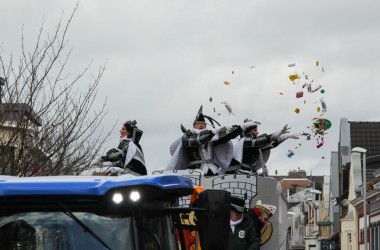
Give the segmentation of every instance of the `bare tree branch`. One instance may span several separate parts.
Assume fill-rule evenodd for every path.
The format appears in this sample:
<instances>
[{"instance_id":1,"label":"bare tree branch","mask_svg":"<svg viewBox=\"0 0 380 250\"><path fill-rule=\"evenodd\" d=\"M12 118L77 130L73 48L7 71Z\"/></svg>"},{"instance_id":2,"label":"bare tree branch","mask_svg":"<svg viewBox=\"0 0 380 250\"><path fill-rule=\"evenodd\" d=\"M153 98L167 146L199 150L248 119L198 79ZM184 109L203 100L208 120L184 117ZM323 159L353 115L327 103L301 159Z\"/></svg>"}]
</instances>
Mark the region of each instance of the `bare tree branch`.
<instances>
[{"instance_id":1,"label":"bare tree branch","mask_svg":"<svg viewBox=\"0 0 380 250\"><path fill-rule=\"evenodd\" d=\"M0 96L2 101L0 115L0 133L4 133L0 140L0 174L5 174L25 176L39 175L77 174L86 168L86 164L99 152L103 144L109 136L111 131L107 132L100 128L100 125L107 114L106 99L99 110L92 109L96 101L98 87L105 70L106 63L100 67L86 88L82 88L84 77L88 75L92 65L92 61L80 72L74 76L66 70L73 49L67 49L68 41L67 37L69 28L78 7L78 2L67 21L63 22L64 17L63 12L53 33L45 36L44 19L39 30L34 47L31 51L27 51L23 31L21 37L21 50L20 57L16 63L12 54L7 61L3 55L5 49L0 45L0 77L6 78L6 84L1 86Z\"/></svg>"}]
</instances>

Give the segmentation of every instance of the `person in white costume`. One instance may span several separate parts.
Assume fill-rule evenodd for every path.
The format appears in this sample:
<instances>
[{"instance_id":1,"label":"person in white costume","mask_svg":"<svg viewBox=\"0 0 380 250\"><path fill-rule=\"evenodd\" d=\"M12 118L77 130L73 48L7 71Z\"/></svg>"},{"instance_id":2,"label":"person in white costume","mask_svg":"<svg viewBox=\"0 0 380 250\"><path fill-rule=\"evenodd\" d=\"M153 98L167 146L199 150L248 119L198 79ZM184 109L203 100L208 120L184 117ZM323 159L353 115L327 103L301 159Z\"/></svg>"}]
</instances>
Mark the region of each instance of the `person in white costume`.
<instances>
[{"instance_id":1,"label":"person in white costume","mask_svg":"<svg viewBox=\"0 0 380 250\"><path fill-rule=\"evenodd\" d=\"M245 123L241 125L233 125L232 127L222 126L212 118L203 114L201 105L193 124L193 129L189 130L185 129L181 124L181 128L184 134L171 144L170 151L172 157L165 170L167 170L201 169L206 176L211 176L220 174L224 174L233 156L233 146L230 140L235 138L253 124L252 122ZM211 127L207 128L206 119L210 122ZM215 128L214 123L215 121L220 127Z\"/></svg>"},{"instance_id":2,"label":"person in white costume","mask_svg":"<svg viewBox=\"0 0 380 250\"><path fill-rule=\"evenodd\" d=\"M290 138L293 139L299 139L300 135L299 133L290 133L290 128L287 124L280 130L268 135L268 134L259 134L257 126L260 125L260 122L255 122L252 126L247 129L245 133L243 133L242 138L234 145L234 149L233 158L226 172L228 174L234 174L238 173L245 174L253 174L260 169L262 169L263 175L266 176L268 175L268 170L266 164L269 158L270 154L270 150L276 147L281 143ZM248 119L245 119L244 122L252 121Z\"/></svg>"}]
</instances>

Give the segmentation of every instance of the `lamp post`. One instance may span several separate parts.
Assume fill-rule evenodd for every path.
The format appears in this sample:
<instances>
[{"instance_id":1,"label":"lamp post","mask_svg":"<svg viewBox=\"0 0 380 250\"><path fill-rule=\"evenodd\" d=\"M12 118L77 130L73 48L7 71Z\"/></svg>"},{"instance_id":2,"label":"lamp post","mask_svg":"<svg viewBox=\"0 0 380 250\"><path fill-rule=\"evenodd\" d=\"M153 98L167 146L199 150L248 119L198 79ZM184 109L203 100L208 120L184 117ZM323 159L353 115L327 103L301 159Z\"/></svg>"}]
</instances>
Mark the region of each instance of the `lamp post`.
<instances>
[{"instance_id":1,"label":"lamp post","mask_svg":"<svg viewBox=\"0 0 380 250\"><path fill-rule=\"evenodd\" d=\"M364 226L364 249L367 250L367 208L366 203L367 205L366 198L366 154L367 150L359 147L356 147L352 149L352 153L353 152L361 153L363 158L363 182L362 186L363 190L363 208Z\"/></svg>"}]
</instances>

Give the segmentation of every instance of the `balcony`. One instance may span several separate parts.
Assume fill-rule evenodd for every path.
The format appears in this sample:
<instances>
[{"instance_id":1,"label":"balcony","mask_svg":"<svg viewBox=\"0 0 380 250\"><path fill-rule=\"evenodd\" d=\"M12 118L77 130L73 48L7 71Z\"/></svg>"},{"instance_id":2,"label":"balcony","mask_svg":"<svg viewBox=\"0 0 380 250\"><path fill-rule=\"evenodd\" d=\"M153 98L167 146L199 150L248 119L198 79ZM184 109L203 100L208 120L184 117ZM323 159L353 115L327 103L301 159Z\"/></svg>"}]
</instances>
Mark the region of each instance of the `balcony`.
<instances>
[{"instance_id":1,"label":"balcony","mask_svg":"<svg viewBox=\"0 0 380 250\"><path fill-rule=\"evenodd\" d=\"M319 227L317 225L311 224L307 224L305 227L305 238L309 237L313 237L313 238L318 236L319 234Z\"/></svg>"}]
</instances>

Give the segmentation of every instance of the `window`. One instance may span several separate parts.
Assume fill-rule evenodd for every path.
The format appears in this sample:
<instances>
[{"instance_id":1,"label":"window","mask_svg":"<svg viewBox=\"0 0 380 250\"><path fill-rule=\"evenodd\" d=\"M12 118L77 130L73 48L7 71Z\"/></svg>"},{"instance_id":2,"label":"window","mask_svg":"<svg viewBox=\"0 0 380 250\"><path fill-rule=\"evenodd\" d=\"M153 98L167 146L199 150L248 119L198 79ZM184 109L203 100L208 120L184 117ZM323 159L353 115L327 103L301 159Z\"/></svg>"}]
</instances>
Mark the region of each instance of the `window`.
<instances>
[{"instance_id":1,"label":"window","mask_svg":"<svg viewBox=\"0 0 380 250\"><path fill-rule=\"evenodd\" d=\"M0 164L1 168L0 170L2 175L12 175L14 170L14 165L15 149L14 147L4 146L0 146Z\"/></svg>"},{"instance_id":2,"label":"window","mask_svg":"<svg viewBox=\"0 0 380 250\"><path fill-rule=\"evenodd\" d=\"M72 218L63 212L32 212L30 213L20 213L0 218L0 245L2 249L8 249L12 250L21 249L28 249L32 250L39 249L62 249L66 250L77 249L105 249L101 242L93 235ZM84 224L89 228L103 241L112 249L133 249L131 217L100 216L92 213L74 212L73 214Z\"/></svg>"}]
</instances>

